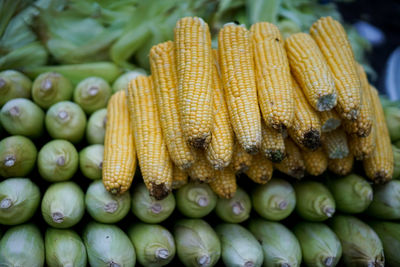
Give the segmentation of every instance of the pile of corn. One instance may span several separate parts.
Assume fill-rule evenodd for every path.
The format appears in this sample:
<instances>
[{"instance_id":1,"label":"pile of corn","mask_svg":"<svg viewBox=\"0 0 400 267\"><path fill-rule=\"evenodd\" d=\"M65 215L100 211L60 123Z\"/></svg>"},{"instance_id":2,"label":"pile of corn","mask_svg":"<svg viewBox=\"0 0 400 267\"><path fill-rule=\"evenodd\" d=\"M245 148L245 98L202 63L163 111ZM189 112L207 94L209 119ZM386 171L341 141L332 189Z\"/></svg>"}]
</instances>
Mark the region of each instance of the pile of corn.
<instances>
[{"instance_id":1,"label":"pile of corn","mask_svg":"<svg viewBox=\"0 0 400 267\"><path fill-rule=\"evenodd\" d=\"M393 154L387 127L377 91L369 83L364 70L355 60L348 38L341 24L330 17L321 18L312 25L309 33L296 33L284 40L278 28L273 24L265 22L255 23L249 31L242 25L228 23L218 33L218 49L212 49L209 27L200 17L184 17L176 23L174 41L169 41L153 46L149 55L151 76L139 76L131 81L126 91L120 91L112 96L108 104L103 171L103 183L108 191L120 194L128 190L135 172L137 156L143 179L152 196L162 200L174 189L186 183L189 178L208 183L217 195L223 198L231 198L236 192L236 174L243 172L256 183L268 183L275 169L300 180L305 174L319 176L327 169L339 175L345 175L351 172L355 160L362 160L366 175L375 183L384 183L393 177Z\"/></svg>"}]
</instances>

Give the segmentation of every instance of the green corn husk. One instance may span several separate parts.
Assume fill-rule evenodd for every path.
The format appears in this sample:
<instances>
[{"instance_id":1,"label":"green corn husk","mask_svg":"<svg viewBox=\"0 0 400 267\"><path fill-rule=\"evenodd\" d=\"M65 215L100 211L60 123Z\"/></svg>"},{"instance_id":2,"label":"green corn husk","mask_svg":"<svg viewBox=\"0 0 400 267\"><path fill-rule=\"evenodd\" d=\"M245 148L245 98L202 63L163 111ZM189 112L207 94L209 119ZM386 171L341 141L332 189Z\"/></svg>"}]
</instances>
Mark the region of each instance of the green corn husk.
<instances>
[{"instance_id":1,"label":"green corn husk","mask_svg":"<svg viewBox=\"0 0 400 267\"><path fill-rule=\"evenodd\" d=\"M114 225L100 224L101 223L90 222L86 227L83 233L83 240L87 250L89 265L92 267L131 267L135 266L136 258L135 250L129 238L121 229Z\"/></svg>"},{"instance_id":2,"label":"green corn husk","mask_svg":"<svg viewBox=\"0 0 400 267\"><path fill-rule=\"evenodd\" d=\"M400 147L392 144L392 148L394 160L394 166L393 175L393 179L399 179L400 177ZM400 141L398 141L399 142L400 144Z\"/></svg>"},{"instance_id":3,"label":"green corn husk","mask_svg":"<svg viewBox=\"0 0 400 267\"><path fill-rule=\"evenodd\" d=\"M171 215L175 208L176 203L174 195L170 194L165 198L161 200L157 200L153 197L150 196L149 192L144 183L141 183L134 186L132 192L131 199L132 197L132 203L131 208L133 213L142 221L146 223L159 223L165 220Z\"/></svg>"},{"instance_id":4,"label":"green corn husk","mask_svg":"<svg viewBox=\"0 0 400 267\"><path fill-rule=\"evenodd\" d=\"M395 106L388 106L384 108L384 111L386 122L391 140L393 142L400 140L400 108Z\"/></svg>"},{"instance_id":5,"label":"green corn husk","mask_svg":"<svg viewBox=\"0 0 400 267\"><path fill-rule=\"evenodd\" d=\"M86 116L80 106L72 102L68 101L63 101L55 104L49 108L46 114L45 121L45 125L48 132L52 138L57 139L64 139L69 141L75 143L79 142L83 137L85 133L86 123Z\"/></svg>"},{"instance_id":6,"label":"green corn husk","mask_svg":"<svg viewBox=\"0 0 400 267\"><path fill-rule=\"evenodd\" d=\"M17 71L11 70L8 70L0 72L0 107L10 100L16 98L30 98L31 94L31 89L32 83L30 79L23 74Z\"/></svg>"},{"instance_id":7,"label":"green corn husk","mask_svg":"<svg viewBox=\"0 0 400 267\"><path fill-rule=\"evenodd\" d=\"M251 201L249 195L242 189L238 187L236 192L234 196L230 199L226 199L218 198L215 210L216 213L219 218L226 222L233 223L240 223L248 219L250 215L252 204L251 206Z\"/></svg>"},{"instance_id":8,"label":"green corn husk","mask_svg":"<svg viewBox=\"0 0 400 267\"><path fill-rule=\"evenodd\" d=\"M113 63L109 62L95 62L91 63L87 63L66 65L52 66L27 67L22 70L26 73L29 77L34 78L43 73L53 71L61 74L71 81L73 85L77 84L82 80L86 78L94 76L103 78L105 80L110 83L114 81L121 73L121 69Z\"/></svg>"},{"instance_id":9,"label":"green corn husk","mask_svg":"<svg viewBox=\"0 0 400 267\"><path fill-rule=\"evenodd\" d=\"M364 212L373 200L373 193L372 186L362 177L355 174L351 174L343 177L335 177L327 179L326 185L327 185L335 200L337 210L346 213L351 213L351 214Z\"/></svg>"},{"instance_id":10,"label":"green corn husk","mask_svg":"<svg viewBox=\"0 0 400 267\"><path fill-rule=\"evenodd\" d=\"M42 215L45 221L51 226L57 228L67 228L71 227L79 222L83 216L85 211L84 194L80 187L73 182L58 182L60 183L55 183L49 186L44 195L42 200L41 209Z\"/></svg>"},{"instance_id":11,"label":"green corn husk","mask_svg":"<svg viewBox=\"0 0 400 267\"><path fill-rule=\"evenodd\" d=\"M25 178L10 178L0 182L0 224L7 225L14 225L24 223L30 219L34 214L38 207L41 199L41 194L38 186L29 179Z\"/></svg>"},{"instance_id":12,"label":"green corn husk","mask_svg":"<svg viewBox=\"0 0 400 267\"><path fill-rule=\"evenodd\" d=\"M330 222L331 228L336 234L340 241L342 246L343 254L342 254L344 262L346 266L371 266L384 267L385 262L382 244L377 234L373 230L373 229L360 220L353 216L345 215L335 215Z\"/></svg>"},{"instance_id":13,"label":"green corn husk","mask_svg":"<svg viewBox=\"0 0 400 267\"><path fill-rule=\"evenodd\" d=\"M294 185L296 196L296 210L299 215L305 219L311 221L323 221L333 216L335 212L335 201L332 195L326 186L321 183L312 181L304 181Z\"/></svg>"},{"instance_id":14,"label":"green corn husk","mask_svg":"<svg viewBox=\"0 0 400 267\"><path fill-rule=\"evenodd\" d=\"M324 267L332 267L337 265L341 257L342 253L342 249L341 244L337 236L329 227L322 223L306 222L300 222L294 227L293 231L299 241L302 250L302 254L304 262L307 266Z\"/></svg>"},{"instance_id":15,"label":"green corn husk","mask_svg":"<svg viewBox=\"0 0 400 267\"><path fill-rule=\"evenodd\" d=\"M12 177L23 177L30 173L34 166L36 161L37 154L37 150L35 146L32 141L25 137L16 135L4 138L0 142L0 176L5 178Z\"/></svg>"},{"instance_id":16,"label":"green corn husk","mask_svg":"<svg viewBox=\"0 0 400 267\"><path fill-rule=\"evenodd\" d=\"M174 238L170 232L164 227L160 225L140 223L135 223L137 224L132 225L128 231L128 235L130 238L135 248L137 260L142 266L155 267L164 266L171 262L175 255L176 251L175 245Z\"/></svg>"},{"instance_id":17,"label":"green corn husk","mask_svg":"<svg viewBox=\"0 0 400 267\"><path fill-rule=\"evenodd\" d=\"M394 141L394 145L398 148L400 148L400 140L395 142Z\"/></svg>"},{"instance_id":18,"label":"green corn husk","mask_svg":"<svg viewBox=\"0 0 400 267\"><path fill-rule=\"evenodd\" d=\"M46 262L47 266L52 267L64 266L85 267L87 264L87 258L86 249L80 237L76 232L72 230L48 228L46 231L45 236Z\"/></svg>"},{"instance_id":19,"label":"green corn husk","mask_svg":"<svg viewBox=\"0 0 400 267\"><path fill-rule=\"evenodd\" d=\"M32 88L32 98L38 105L44 109L47 109L51 106L58 102L70 100L72 97L73 91L73 87L71 82L65 77L62 74L54 72L47 72L41 74L34 80Z\"/></svg>"},{"instance_id":20,"label":"green corn husk","mask_svg":"<svg viewBox=\"0 0 400 267\"><path fill-rule=\"evenodd\" d=\"M296 197L294 189L291 184L286 181L282 179L276 178L272 178L267 184L263 185L258 185L252 193L251 196L254 209L260 216L266 219L275 221L279 221L289 216L293 211L296 205Z\"/></svg>"},{"instance_id":21,"label":"green corn husk","mask_svg":"<svg viewBox=\"0 0 400 267\"><path fill-rule=\"evenodd\" d=\"M254 236L261 244L263 250L264 260L264 266L267 267L283 266L288 267L293 267L300 266L302 258L301 249L299 242L294 234L282 224L277 222L268 221L261 219L251 219L249 223L248 228Z\"/></svg>"},{"instance_id":22,"label":"green corn husk","mask_svg":"<svg viewBox=\"0 0 400 267\"><path fill-rule=\"evenodd\" d=\"M400 223L396 222L372 221L374 222L369 222L369 224L377 234L382 242L385 255L385 263L389 266L400 266L400 253L399 255L400 247Z\"/></svg>"},{"instance_id":23,"label":"green corn husk","mask_svg":"<svg viewBox=\"0 0 400 267\"><path fill-rule=\"evenodd\" d=\"M112 93L111 88L107 82L103 79L99 77L90 77L81 81L77 86L74 91L73 99L75 103L79 104L85 112L90 115L97 110L107 107L107 103Z\"/></svg>"},{"instance_id":24,"label":"green corn husk","mask_svg":"<svg viewBox=\"0 0 400 267\"><path fill-rule=\"evenodd\" d=\"M178 189L176 192L177 207L180 212L185 216L192 218L200 218L205 216L211 212L215 208L217 201L217 197L215 193L211 189L208 184L202 183L191 182Z\"/></svg>"},{"instance_id":25,"label":"green corn husk","mask_svg":"<svg viewBox=\"0 0 400 267\"><path fill-rule=\"evenodd\" d=\"M263 252L261 246L258 242L256 238L245 228L237 224L221 224L216 226L216 231L219 237L221 243L222 257L223 263L228 267L240 266L247 267L253 267L262 266L263 262Z\"/></svg>"},{"instance_id":26,"label":"green corn husk","mask_svg":"<svg viewBox=\"0 0 400 267\"><path fill-rule=\"evenodd\" d=\"M367 214L382 220L395 220L400 219L400 180L392 180L387 183L380 185L376 185L373 187L374 191L374 195L373 200L369 206L367 210Z\"/></svg>"},{"instance_id":27,"label":"green corn husk","mask_svg":"<svg viewBox=\"0 0 400 267\"><path fill-rule=\"evenodd\" d=\"M40 174L42 178L48 181L53 182L65 181L71 179L78 169L79 159L78 153L73 144L68 141L64 140L52 140L46 144L42 147L38 154L38 169Z\"/></svg>"},{"instance_id":28,"label":"green corn husk","mask_svg":"<svg viewBox=\"0 0 400 267\"><path fill-rule=\"evenodd\" d=\"M86 138L89 144L104 144L105 132L107 116L107 110L108 109L104 108L96 111L89 117L86 130Z\"/></svg>"},{"instance_id":29,"label":"green corn husk","mask_svg":"<svg viewBox=\"0 0 400 267\"><path fill-rule=\"evenodd\" d=\"M147 75L146 71L142 69L138 68L137 69L127 72L118 77L114 82L112 86L112 93L116 93L117 91L124 90L126 91L128 87L130 81L140 75Z\"/></svg>"},{"instance_id":30,"label":"green corn husk","mask_svg":"<svg viewBox=\"0 0 400 267\"><path fill-rule=\"evenodd\" d=\"M208 223L200 219L182 219L177 222L174 227L174 234L178 257L183 264L188 267L205 267L214 266L219 260L221 253L221 245L217 235Z\"/></svg>"},{"instance_id":31,"label":"green corn husk","mask_svg":"<svg viewBox=\"0 0 400 267\"><path fill-rule=\"evenodd\" d=\"M17 98L9 101L2 107L0 114L0 120L6 131L11 135L21 135L32 138L36 138L41 136L43 132L44 126L44 118L45 114L43 110L38 106L34 103L28 99L22 98Z\"/></svg>"},{"instance_id":32,"label":"green corn husk","mask_svg":"<svg viewBox=\"0 0 400 267\"><path fill-rule=\"evenodd\" d=\"M79 163L80 169L83 175L88 178L94 180L101 179L102 177L102 170L104 150L104 146L99 144L97 145L92 145L88 146L80 151L79 154Z\"/></svg>"},{"instance_id":33,"label":"green corn husk","mask_svg":"<svg viewBox=\"0 0 400 267\"><path fill-rule=\"evenodd\" d=\"M7 230L0 242L0 266L21 266L40 267L44 265L45 257L44 244L43 239L39 230L34 224L24 224L22 225L12 227Z\"/></svg>"},{"instance_id":34,"label":"green corn husk","mask_svg":"<svg viewBox=\"0 0 400 267\"><path fill-rule=\"evenodd\" d=\"M85 198L86 209L93 219L99 222L104 223L115 223L121 220L126 216L130 209L131 201L130 192L125 192L124 194L116 195L112 194L106 190L101 180L97 180L92 182L89 186L86 193Z\"/></svg>"}]
</instances>

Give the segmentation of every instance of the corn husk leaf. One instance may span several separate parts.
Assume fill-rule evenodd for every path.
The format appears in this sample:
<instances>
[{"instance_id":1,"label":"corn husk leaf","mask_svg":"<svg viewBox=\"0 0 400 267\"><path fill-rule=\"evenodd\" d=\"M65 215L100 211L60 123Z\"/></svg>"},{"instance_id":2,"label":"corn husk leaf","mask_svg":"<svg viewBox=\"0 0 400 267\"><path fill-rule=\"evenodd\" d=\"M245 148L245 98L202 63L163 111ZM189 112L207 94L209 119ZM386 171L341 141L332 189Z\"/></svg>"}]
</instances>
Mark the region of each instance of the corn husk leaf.
<instances>
[{"instance_id":1,"label":"corn husk leaf","mask_svg":"<svg viewBox=\"0 0 400 267\"><path fill-rule=\"evenodd\" d=\"M368 223L374 230L378 235L383 245L385 256L385 260L388 266L400 266L400 253L399 255L400 247L400 223L396 222L373 221Z\"/></svg>"},{"instance_id":2,"label":"corn husk leaf","mask_svg":"<svg viewBox=\"0 0 400 267\"><path fill-rule=\"evenodd\" d=\"M385 184L381 185L374 185L374 197L372 202L367 209L367 213L372 216L379 219L387 220L391 220L400 219L400 180L392 180Z\"/></svg>"}]
</instances>

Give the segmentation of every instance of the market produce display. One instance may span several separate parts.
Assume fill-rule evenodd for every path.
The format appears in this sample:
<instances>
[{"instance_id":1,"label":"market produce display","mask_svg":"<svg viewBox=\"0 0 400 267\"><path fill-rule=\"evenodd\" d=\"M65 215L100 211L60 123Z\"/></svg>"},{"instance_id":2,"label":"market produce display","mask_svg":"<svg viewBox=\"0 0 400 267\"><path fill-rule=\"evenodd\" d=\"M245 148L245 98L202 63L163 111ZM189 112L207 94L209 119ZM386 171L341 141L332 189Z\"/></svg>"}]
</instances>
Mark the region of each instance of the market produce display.
<instances>
[{"instance_id":1,"label":"market produce display","mask_svg":"<svg viewBox=\"0 0 400 267\"><path fill-rule=\"evenodd\" d=\"M380 95L367 78L368 66L358 57L351 39L351 31L343 26L334 12L310 18L307 27L260 13L256 1L248 1L246 25L235 22L221 23L226 18L241 18L236 9L221 11L212 19L197 6L187 6L193 11L169 10L169 3L159 7L157 22L166 31L162 39L139 23L128 30L124 29L123 2L119 8L103 4L98 7L109 15L102 26L94 17L83 21L83 26L103 31L109 39L98 38L98 47L88 48L87 43L73 44L74 40L65 41L65 50L59 50L62 40L56 33L59 26L50 24L57 7L39 1L41 31L37 38L49 33L47 43L32 43L37 48L35 64L21 68L17 59L28 52L16 48L0 60L0 68L11 66L0 73L0 266L246 266L396 266L400 264L400 163L400 105ZM72 0L71 9L59 17L69 22L68 13L83 8L78 18L92 7L88 3ZM60 65L46 66L40 51L49 52ZM280 14L289 6L286 1L273 7L272 0L268 8ZM142 68L136 68L127 60L134 54ZM143 3L139 10L148 16L151 8ZM26 8L24 15L34 19L34 10L21 5ZM20 3L6 2L7 8L14 10ZM162 16L168 9L171 14L169 19ZM17 22L18 14L10 20Z\"/></svg>"}]
</instances>

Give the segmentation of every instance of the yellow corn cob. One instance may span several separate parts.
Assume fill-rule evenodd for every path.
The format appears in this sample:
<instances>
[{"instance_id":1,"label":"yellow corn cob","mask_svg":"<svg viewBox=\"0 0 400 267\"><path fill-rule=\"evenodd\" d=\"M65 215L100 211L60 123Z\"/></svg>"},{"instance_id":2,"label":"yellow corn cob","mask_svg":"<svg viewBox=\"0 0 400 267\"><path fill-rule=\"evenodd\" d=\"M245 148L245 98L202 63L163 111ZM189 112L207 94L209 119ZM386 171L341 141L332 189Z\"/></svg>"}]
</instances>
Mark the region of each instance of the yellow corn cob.
<instances>
[{"instance_id":1,"label":"yellow corn cob","mask_svg":"<svg viewBox=\"0 0 400 267\"><path fill-rule=\"evenodd\" d=\"M174 48L174 44L171 40L154 46L150 49L150 62L154 88L161 125L164 139L166 143L171 159L178 168L187 169L194 163L194 157L191 152L190 148L184 138L180 124L180 119L178 110L177 95L177 85L176 66Z\"/></svg>"},{"instance_id":2,"label":"yellow corn cob","mask_svg":"<svg viewBox=\"0 0 400 267\"><path fill-rule=\"evenodd\" d=\"M342 118L350 120L354 120L358 117L361 103L360 80L357 71L354 57L352 49L346 33L342 25L337 21L330 17L321 18L313 24L310 30L310 34L316 42L325 58L333 75L337 92L337 110Z\"/></svg>"},{"instance_id":3,"label":"yellow corn cob","mask_svg":"<svg viewBox=\"0 0 400 267\"><path fill-rule=\"evenodd\" d=\"M127 90L128 102L130 110L130 114L133 125L133 129L135 144L141 172L144 181L151 195L157 199L162 199L166 197L171 190L173 170L173 165L168 153L167 147L163 137L151 77L143 76L138 76L130 82Z\"/></svg>"},{"instance_id":4,"label":"yellow corn cob","mask_svg":"<svg viewBox=\"0 0 400 267\"><path fill-rule=\"evenodd\" d=\"M209 182L215 178L215 171L212 166L207 159L205 155L205 152L202 150L193 149L193 153L195 156L195 163L188 169L188 173L190 177L194 180L198 180L204 182Z\"/></svg>"},{"instance_id":5,"label":"yellow corn cob","mask_svg":"<svg viewBox=\"0 0 400 267\"><path fill-rule=\"evenodd\" d=\"M378 93L374 87L371 86L369 87L370 91L371 101L373 108L375 116L376 128L376 147L372 153L368 158L363 160L363 163L366 174L374 183L382 183L392 179L394 167L394 161L392 148L387 126L382 106L379 99Z\"/></svg>"},{"instance_id":6,"label":"yellow corn cob","mask_svg":"<svg viewBox=\"0 0 400 267\"><path fill-rule=\"evenodd\" d=\"M330 159L340 159L344 158L349 155L349 150L346 133L345 132L341 126L333 131L328 132L323 134L322 137L322 145L325 152Z\"/></svg>"},{"instance_id":7,"label":"yellow corn cob","mask_svg":"<svg viewBox=\"0 0 400 267\"><path fill-rule=\"evenodd\" d=\"M181 187L186 184L187 184L188 180L188 173L184 170L182 170L174 165L173 170L173 174L172 189L177 189Z\"/></svg>"},{"instance_id":8,"label":"yellow corn cob","mask_svg":"<svg viewBox=\"0 0 400 267\"><path fill-rule=\"evenodd\" d=\"M284 139L282 133L280 133L269 127L265 125L265 124L262 120L262 138L261 151L267 158L273 162L278 162L282 161L285 156L285 152Z\"/></svg>"},{"instance_id":9,"label":"yellow corn cob","mask_svg":"<svg viewBox=\"0 0 400 267\"><path fill-rule=\"evenodd\" d=\"M257 88L260 108L267 125L272 128L279 131L290 126L294 116L294 101L292 89L290 70L283 39L279 30L275 25L267 22L261 22L251 25L251 36L256 74Z\"/></svg>"},{"instance_id":10,"label":"yellow corn cob","mask_svg":"<svg viewBox=\"0 0 400 267\"><path fill-rule=\"evenodd\" d=\"M315 110L324 111L330 110L336 106L337 101L336 99L337 95L333 78L326 61L323 55L315 42L308 33L295 33L285 40L285 45L291 70L296 80L299 84L303 91L307 100Z\"/></svg>"},{"instance_id":11,"label":"yellow corn cob","mask_svg":"<svg viewBox=\"0 0 400 267\"><path fill-rule=\"evenodd\" d=\"M349 155L341 159L328 159L328 169L335 174L343 176L348 174L352 172L354 161L354 157L350 150Z\"/></svg>"},{"instance_id":12,"label":"yellow corn cob","mask_svg":"<svg viewBox=\"0 0 400 267\"><path fill-rule=\"evenodd\" d=\"M322 148L318 148L317 150L313 151L307 151L303 150L302 153L306 171L311 175L315 176L319 176L320 175L327 169L328 165L328 158Z\"/></svg>"},{"instance_id":13,"label":"yellow corn cob","mask_svg":"<svg viewBox=\"0 0 400 267\"><path fill-rule=\"evenodd\" d=\"M206 148L211 140L212 120L212 90L211 86L212 70L211 39L208 24L198 17L184 17L177 22L175 29L175 39L177 64L178 84L178 100L181 124L184 135L189 144L196 148Z\"/></svg>"},{"instance_id":14,"label":"yellow corn cob","mask_svg":"<svg viewBox=\"0 0 400 267\"><path fill-rule=\"evenodd\" d=\"M253 159L253 155L247 153L240 145L237 141L236 141L234 145L234 149L233 156L231 164L233 169L236 174L239 174L247 171L249 168Z\"/></svg>"},{"instance_id":15,"label":"yellow corn cob","mask_svg":"<svg viewBox=\"0 0 400 267\"><path fill-rule=\"evenodd\" d=\"M108 102L107 113L107 121L104 144L104 156L102 172L102 177L105 188L113 194L122 194L130 188L136 169L136 154L133 137L132 124L129 115L129 111L127 103L126 95L124 91L120 91L113 95Z\"/></svg>"},{"instance_id":16,"label":"yellow corn cob","mask_svg":"<svg viewBox=\"0 0 400 267\"><path fill-rule=\"evenodd\" d=\"M349 135L348 138L349 147L350 149L353 153L356 160L362 160L367 158L371 155L375 148L376 144L375 140L376 136L376 131L375 126L372 126L371 133L366 137L362 137L355 135Z\"/></svg>"},{"instance_id":17,"label":"yellow corn cob","mask_svg":"<svg viewBox=\"0 0 400 267\"><path fill-rule=\"evenodd\" d=\"M227 167L222 170L219 170L215 171L215 179L209 183L210 186L213 191L221 198L229 199L233 197L235 195L237 188L235 173L234 172L231 168Z\"/></svg>"},{"instance_id":18,"label":"yellow corn cob","mask_svg":"<svg viewBox=\"0 0 400 267\"><path fill-rule=\"evenodd\" d=\"M324 132L328 132L334 130L340 126L341 124L341 120L339 116L336 111L332 109L333 110L321 112L319 113L320 117L321 125L321 130L324 134Z\"/></svg>"},{"instance_id":19,"label":"yellow corn cob","mask_svg":"<svg viewBox=\"0 0 400 267\"><path fill-rule=\"evenodd\" d=\"M223 85L231 123L237 139L246 152L251 154L255 154L259 151L261 144L261 119L258 102L253 60L249 35L249 31L242 25L237 25L233 23L227 23L220 31L218 37L218 46L219 60Z\"/></svg>"},{"instance_id":20,"label":"yellow corn cob","mask_svg":"<svg viewBox=\"0 0 400 267\"><path fill-rule=\"evenodd\" d=\"M206 151L206 157L213 167L215 169L222 169L228 166L232 160L234 141L234 134L229 119L229 115L225 100L222 84L220 78L220 73L218 64L217 51L213 49L213 81L212 85L213 91L213 107L214 115L212 135L211 143L209 145Z\"/></svg>"},{"instance_id":21,"label":"yellow corn cob","mask_svg":"<svg viewBox=\"0 0 400 267\"><path fill-rule=\"evenodd\" d=\"M292 78L293 85L293 89L295 101L295 116L292 125L292 127L288 129L289 136L300 146L309 149L313 150L317 149L320 145L321 126L319 117L318 113L314 110L306 100L304 95L296 81Z\"/></svg>"},{"instance_id":22,"label":"yellow corn cob","mask_svg":"<svg viewBox=\"0 0 400 267\"><path fill-rule=\"evenodd\" d=\"M274 167L280 171L281 172L293 177L297 179L302 179L300 178L304 177L305 166L302 155L299 148L296 145L290 138L286 138L285 141L286 157L279 163L274 163Z\"/></svg>"},{"instance_id":23,"label":"yellow corn cob","mask_svg":"<svg viewBox=\"0 0 400 267\"><path fill-rule=\"evenodd\" d=\"M252 162L250 167L245 173L249 178L255 182L260 184L264 184L268 182L272 177L273 170L273 166L272 162L265 157L266 156L261 153L259 153L255 155L254 154Z\"/></svg>"}]
</instances>

